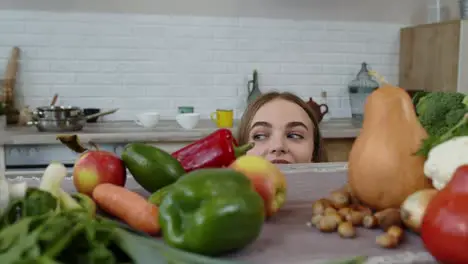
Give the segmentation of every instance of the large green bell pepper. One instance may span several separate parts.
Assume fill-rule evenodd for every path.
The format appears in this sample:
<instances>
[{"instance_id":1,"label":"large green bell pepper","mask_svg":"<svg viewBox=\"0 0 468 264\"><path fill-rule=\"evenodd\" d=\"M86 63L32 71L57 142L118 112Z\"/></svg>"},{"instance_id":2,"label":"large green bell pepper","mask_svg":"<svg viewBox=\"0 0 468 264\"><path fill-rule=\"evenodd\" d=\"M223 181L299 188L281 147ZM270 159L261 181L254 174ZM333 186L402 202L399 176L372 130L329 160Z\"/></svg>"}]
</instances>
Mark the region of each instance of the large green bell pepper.
<instances>
[{"instance_id":1,"label":"large green bell pepper","mask_svg":"<svg viewBox=\"0 0 468 264\"><path fill-rule=\"evenodd\" d=\"M159 218L164 240L170 245L180 249L200 254L214 256L243 248L255 240L260 234L264 221L264 204L262 199L255 190L250 180L243 174L227 168L212 168L193 171L181 177L178 181L174 183L161 202L159 210Z\"/></svg>"}]
</instances>

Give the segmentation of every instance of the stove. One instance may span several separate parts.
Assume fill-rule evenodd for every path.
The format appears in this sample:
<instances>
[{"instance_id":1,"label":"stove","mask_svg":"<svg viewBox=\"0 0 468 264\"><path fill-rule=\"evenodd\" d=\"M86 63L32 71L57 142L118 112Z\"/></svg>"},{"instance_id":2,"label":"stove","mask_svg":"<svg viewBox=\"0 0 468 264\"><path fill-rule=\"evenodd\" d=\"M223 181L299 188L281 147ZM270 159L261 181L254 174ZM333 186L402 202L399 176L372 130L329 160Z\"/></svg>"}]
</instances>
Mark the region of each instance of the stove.
<instances>
[{"instance_id":1,"label":"stove","mask_svg":"<svg viewBox=\"0 0 468 264\"><path fill-rule=\"evenodd\" d=\"M80 154L73 152L63 145L57 144L49 145L5 145L5 163L7 171L35 169L43 169L47 167L51 161L58 161L62 163L67 167L71 168ZM112 152L120 156L124 148L125 144L113 143L115 144L100 144L99 149L106 150Z\"/></svg>"}]
</instances>

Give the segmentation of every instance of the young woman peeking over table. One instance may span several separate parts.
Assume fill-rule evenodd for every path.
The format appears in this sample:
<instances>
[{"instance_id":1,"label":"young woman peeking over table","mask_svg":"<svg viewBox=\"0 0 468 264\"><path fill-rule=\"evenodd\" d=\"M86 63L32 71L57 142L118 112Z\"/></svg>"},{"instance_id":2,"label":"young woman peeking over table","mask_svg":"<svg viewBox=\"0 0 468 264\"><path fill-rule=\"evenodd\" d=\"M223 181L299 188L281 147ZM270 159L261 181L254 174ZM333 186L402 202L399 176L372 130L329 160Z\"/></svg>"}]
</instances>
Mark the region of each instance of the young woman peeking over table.
<instances>
[{"instance_id":1,"label":"young woman peeking over table","mask_svg":"<svg viewBox=\"0 0 468 264\"><path fill-rule=\"evenodd\" d=\"M315 114L305 101L293 94L288 92L270 92L262 95L248 106L241 119L238 134L239 145L251 142L255 143L255 147L246 154L253 155L259 155L274 163L282 164L293 163L301 163L324 162L328 161Z\"/></svg>"}]
</instances>

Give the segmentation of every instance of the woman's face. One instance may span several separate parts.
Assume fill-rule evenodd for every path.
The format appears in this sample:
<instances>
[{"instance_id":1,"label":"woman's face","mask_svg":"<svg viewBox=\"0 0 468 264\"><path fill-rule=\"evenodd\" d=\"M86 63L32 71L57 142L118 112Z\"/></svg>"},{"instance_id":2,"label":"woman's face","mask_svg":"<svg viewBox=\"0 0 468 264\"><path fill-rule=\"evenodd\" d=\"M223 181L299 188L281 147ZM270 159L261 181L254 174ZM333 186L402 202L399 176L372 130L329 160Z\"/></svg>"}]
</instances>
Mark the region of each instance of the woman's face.
<instances>
[{"instance_id":1,"label":"woman's face","mask_svg":"<svg viewBox=\"0 0 468 264\"><path fill-rule=\"evenodd\" d=\"M314 145L314 127L312 122L307 114L301 107L294 103L283 99L276 99L267 103L260 108L254 116L251 123L249 134L249 142L254 142L256 146L247 153L251 155L258 155L264 157L274 163L310 163L312 160Z\"/></svg>"}]
</instances>

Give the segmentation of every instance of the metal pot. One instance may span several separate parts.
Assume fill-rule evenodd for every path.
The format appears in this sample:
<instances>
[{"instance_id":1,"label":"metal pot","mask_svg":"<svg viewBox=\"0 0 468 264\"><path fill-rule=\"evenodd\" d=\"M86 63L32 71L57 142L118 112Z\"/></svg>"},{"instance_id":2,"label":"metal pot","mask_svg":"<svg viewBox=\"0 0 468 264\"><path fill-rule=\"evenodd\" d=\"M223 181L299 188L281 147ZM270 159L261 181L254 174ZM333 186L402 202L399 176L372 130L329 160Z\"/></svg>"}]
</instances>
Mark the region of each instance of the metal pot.
<instances>
[{"instance_id":1,"label":"metal pot","mask_svg":"<svg viewBox=\"0 0 468 264\"><path fill-rule=\"evenodd\" d=\"M36 126L37 129L42 132L69 132L78 131L82 130L85 125L87 120L102 116L111 114L116 112L118 109L111 110L86 116L79 116L67 118L58 119L36 118L36 120L28 122L27 124Z\"/></svg>"},{"instance_id":2,"label":"metal pot","mask_svg":"<svg viewBox=\"0 0 468 264\"><path fill-rule=\"evenodd\" d=\"M40 132L69 132L82 130L86 121L81 118L70 118L66 119L58 120L42 119L38 119L34 121L31 121L26 124L30 125L35 125Z\"/></svg>"},{"instance_id":3,"label":"metal pot","mask_svg":"<svg viewBox=\"0 0 468 264\"><path fill-rule=\"evenodd\" d=\"M80 107L72 106L61 106L49 105L51 106L47 106L37 107L33 114L36 118L41 118L49 120L63 120L69 118L81 117L84 116L83 111Z\"/></svg>"}]
</instances>

